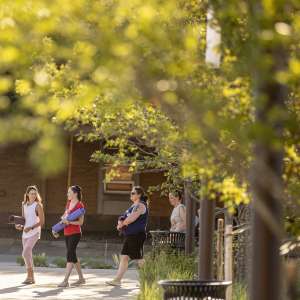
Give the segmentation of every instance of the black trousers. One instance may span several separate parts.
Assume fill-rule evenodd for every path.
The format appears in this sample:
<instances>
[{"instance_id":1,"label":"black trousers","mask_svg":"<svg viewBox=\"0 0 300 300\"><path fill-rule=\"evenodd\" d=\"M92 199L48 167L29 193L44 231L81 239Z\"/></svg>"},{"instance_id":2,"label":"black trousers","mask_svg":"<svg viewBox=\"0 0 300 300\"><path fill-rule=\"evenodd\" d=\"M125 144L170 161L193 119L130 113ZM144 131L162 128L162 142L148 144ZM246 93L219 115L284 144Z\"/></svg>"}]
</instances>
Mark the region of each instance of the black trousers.
<instances>
[{"instance_id":1,"label":"black trousers","mask_svg":"<svg viewBox=\"0 0 300 300\"><path fill-rule=\"evenodd\" d=\"M66 245L67 249L67 253L66 258L67 258L67 262L77 263L78 261L76 253L76 249L79 242L81 238L81 233L76 233L76 234L65 236Z\"/></svg>"}]
</instances>

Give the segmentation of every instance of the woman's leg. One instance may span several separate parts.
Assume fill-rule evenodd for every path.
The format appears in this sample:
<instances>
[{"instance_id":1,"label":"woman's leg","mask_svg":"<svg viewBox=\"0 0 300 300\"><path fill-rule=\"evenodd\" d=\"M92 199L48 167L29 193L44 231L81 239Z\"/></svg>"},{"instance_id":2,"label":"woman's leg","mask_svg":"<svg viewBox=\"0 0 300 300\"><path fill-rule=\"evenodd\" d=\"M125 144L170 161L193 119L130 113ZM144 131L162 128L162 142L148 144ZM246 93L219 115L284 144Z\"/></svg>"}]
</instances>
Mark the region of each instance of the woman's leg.
<instances>
[{"instance_id":1,"label":"woman's leg","mask_svg":"<svg viewBox=\"0 0 300 300\"><path fill-rule=\"evenodd\" d=\"M60 285L60 287L64 287L68 286L68 281L70 276L73 269L73 263L67 262L66 267L66 271L65 276L63 281Z\"/></svg>"},{"instance_id":2,"label":"woman's leg","mask_svg":"<svg viewBox=\"0 0 300 300\"><path fill-rule=\"evenodd\" d=\"M32 255L32 251L35 245L39 238L39 237L38 233L37 235L24 239L22 239L23 249L22 255L24 259L25 264L27 269L27 277L24 283L34 283L33 261Z\"/></svg>"},{"instance_id":3,"label":"woman's leg","mask_svg":"<svg viewBox=\"0 0 300 300\"><path fill-rule=\"evenodd\" d=\"M86 280L84 279L80 263L79 259L77 262L77 263L74 264L75 267L79 277L79 281L82 281Z\"/></svg>"},{"instance_id":4,"label":"woman's leg","mask_svg":"<svg viewBox=\"0 0 300 300\"><path fill-rule=\"evenodd\" d=\"M79 280L72 284L75 285L85 283L85 279L84 279L82 271L80 262L78 258L77 257L76 250L79 242L81 238L81 234L77 234L79 235L74 235L71 244L73 244L69 247L72 249L72 253L70 253L71 257L70 258L73 262L79 277Z\"/></svg>"},{"instance_id":5,"label":"woman's leg","mask_svg":"<svg viewBox=\"0 0 300 300\"><path fill-rule=\"evenodd\" d=\"M24 250L25 250L27 241L27 239L23 238L22 239L22 246L23 244L22 257L23 257L27 272L27 276L24 282L22 283L25 283L30 280L30 275L31 275L28 269L26 264L27 258L27 256ZM25 258L26 255L26 260Z\"/></svg>"},{"instance_id":6,"label":"woman's leg","mask_svg":"<svg viewBox=\"0 0 300 300\"><path fill-rule=\"evenodd\" d=\"M116 280L121 281L121 280L123 277L125 273L128 269L129 256L127 255L121 255L120 263L119 266L117 274L115 278Z\"/></svg>"},{"instance_id":7,"label":"woman's leg","mask_svg":"<svg viewBox=\"0 0 300 300\"><path fill-rule=\"evenodd\" d=\"M129 256L127 255L121 255L121 257L118 270L116 277L112 280L106 281L105 283L109 285L115 286L119 286L121 285L121 281L124 275L128 268Z\"/></svg>"},{"instance_id":8,"label":"woman's leg","mask_svg":"<svg viewBox=\"0 0 300 300\"><path fill-rule=\"evenodd\" d=\"M144 254L144 243L146 239L146 235L145 233L141 233L138 240L139 241L138 244L137 249L138 247L138 253L137 260L138 258L137 264L138 262L138 267L140 268L144 265L145 261L143 258Z\"/></svg>"},{"instance_id":9,"label":"woman's leg","mask_svg":"<svg viewBox=\"0 0 300 300\"><path fill-rule=\"evenodd\" d=\"M80 284L85 283L85 280L83 276L79 260L77 259L76 250L78 244L80 240L81 236L80 234L74 234L76 235L66 236L67 256L67 264L65 277L63 281L59 286L64 287L68 286L68 281L72 271L74 265L76 269L79 276L79 280L74 284Z\"/></svg>"},{"instance_id":10,"label":"woman's leg","mask_svg":"<svg viewBox=\"0 0 300 300\"><path fill-rule=\"evenodd\" d=\"M70 276L73 268L73 262L70 262L70 240L72 236L65 236L65 240L67 251L66 259L67 257L66 271L64 279L58 286L59 287L67 287L69 285L68 282Z\"/></svg>"},{"instance_id":11,"label":"woman's leg","mask_svg":"<svg viewBox=\"0 0 300 300\"><path fill-rule=\"evenodd\" d=\"M123 248L121 253L121 257L119 266L118 271L115 278L114 279L110 281L106 281L106 283L110 285L119 286L123 277L125 273L128 269L128 266L129 258L134 259L138 259L139 261L139 266L142 266L144 260L143 259L143 245L146 237L145 233L141 233L141 234L134 235L126 237L124 241Z\"/></svg>"}]
</instances>

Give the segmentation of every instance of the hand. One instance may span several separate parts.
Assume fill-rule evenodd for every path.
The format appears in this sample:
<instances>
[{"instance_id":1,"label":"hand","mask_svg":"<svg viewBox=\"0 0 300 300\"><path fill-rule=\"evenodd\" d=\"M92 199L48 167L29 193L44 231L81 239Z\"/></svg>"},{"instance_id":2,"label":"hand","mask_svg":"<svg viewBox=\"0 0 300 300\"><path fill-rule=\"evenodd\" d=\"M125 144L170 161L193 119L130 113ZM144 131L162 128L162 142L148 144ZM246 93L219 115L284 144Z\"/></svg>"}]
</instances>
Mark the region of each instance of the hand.
<instances>
[{"instance_id":1,"label":"hand","mask_svg":"<svg viewBox=\"0 0 300 300\"><path fill-rule=\"evenodd\" d=\"M117 226L117 230L122 230L120 229L124 226L122 224L118 224Z\"/></svg>"},{"instance_id":2,"label":"hand","mask_svg":"<svg viewBox=\"0 0 300 300\"><path fill-rule=\"evenodd\" d=\"M65 218L62 218L62 223L68 225L71 223Z\"/></svg>"},{"instance_id":3,"label":"hand","mask_svg":"<svg viewBox=\"0 0 300 300\"><path fill-rule=\"evenodd\" d=\"M117 230L119 230L124 226L123 221L119 220L117 226Z\"/></svg>"},{"instance_id":4,"label":"hand","mask_svg":"<svg viewBox=\"0 0 300 300\"><path fill-rule=\"evenodd\" d=\"M15 227L17 230L22 231L23 230L23 226L19 224L16 224Z\"/></svg>"},{"instance_id":5,"label":"hand","mask_svg":"<svg viewBox=\"0 0 300 300\"><path fill-rule=\"evenodd\" d=\"M23 231L26 233L30 231L31 229L32 231L32 227L26 227L26 229L25 227Z\"/></svg>"},{"instance_id":6,"label":"hand","mask_svg":"<svg viewBox=\"0 0 300 300\"><path fill-rule=\"evenodd\" d=\"M61 220L66 219L68 215L68 213L66 212L61 216Z\"/></svg>"}]
</instances>

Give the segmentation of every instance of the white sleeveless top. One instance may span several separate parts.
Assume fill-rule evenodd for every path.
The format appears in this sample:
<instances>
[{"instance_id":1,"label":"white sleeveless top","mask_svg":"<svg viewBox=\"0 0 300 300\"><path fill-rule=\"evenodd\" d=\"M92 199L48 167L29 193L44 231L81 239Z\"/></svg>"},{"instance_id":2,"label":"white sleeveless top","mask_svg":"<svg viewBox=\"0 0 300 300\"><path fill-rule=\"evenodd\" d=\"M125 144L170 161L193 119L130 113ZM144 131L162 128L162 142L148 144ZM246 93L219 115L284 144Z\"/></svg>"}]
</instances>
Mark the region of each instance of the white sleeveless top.
<instances>
[{"instance_id":1,"label":"white sleeveless top","mask_svg":"<svg viewBox=\"0 0 300 300\"><path fill-rule=\"evenodd\" d=\"M25 219L25 223L24 228L33 226L34 225L40 221L39 218L36 213L36 207L38 204L36 201L30 205L24 204L23 207L24 215ZM41 226L39 226L28 232L27 233L23 231L23 233L22 238L28 238L38 234L38 235L40 239L41 231Z\"/></svg>"},{"instance_id":2,"label":"white sleeveless top","mask_svg":"<svg viewBox=\"0 0 300 300\"><path fill-rule=\"evenodd\" d=\"M179 231L175 228L177 228L177 225L183 223L183 220L180 215L180 208L185 208L184 204L179 204L178 206L174 207L174 208L171 215L170 219L171 223L171 227L170 231ZM181 230L181 232L185 232L185 230Z\"/></svg>"}]
</instances>

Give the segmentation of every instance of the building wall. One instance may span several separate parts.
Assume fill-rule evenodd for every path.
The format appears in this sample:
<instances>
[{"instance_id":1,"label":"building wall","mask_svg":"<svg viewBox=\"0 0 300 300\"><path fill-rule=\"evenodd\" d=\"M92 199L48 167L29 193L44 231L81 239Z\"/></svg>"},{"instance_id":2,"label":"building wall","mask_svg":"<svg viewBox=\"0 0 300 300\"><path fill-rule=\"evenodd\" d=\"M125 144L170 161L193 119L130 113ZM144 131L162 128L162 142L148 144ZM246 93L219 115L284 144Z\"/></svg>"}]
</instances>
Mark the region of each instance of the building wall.
<instances>
[{"instance_id":1,"label":"building wall","mask_svg":"<svg viewBox=\"0 0 300 300\"><path fill-rule=\"evenodd\" d=\"M149 200L150 204L149 204L151 220L149 225L151 229L165 229L169 228L169 217L171 213L172 208L168 201L167 197L162 197L160 191L157 191L149 195ZM162 172L146 172L139 175L140 184L145 190L150 186L155 186L159 184L164 181L164 177Z\"/></svg>"},{"instance_id":2,"label":"building wall","mask_svg":"<svg viewBox=\"0 0 300 300\"><path fill-rule=\"evenodd\" d=\"M0 149L0 202L1 206L0 217L0 228L7 228L7 219L10 214L20 214L21 210L21 204L26 187L33 184L38 186L42 196L46 215L46 228L49 228L58 221L63 212L66 203L67 183L67 169L61 174L51 178L42 178L30 164L28 157L25 153L28 149L28 145L17 145ZM90 161L90 155L97 149L98 145L79 142L74 142L73 149L71 175L71 185L76 184L80 185L83 189L83 198L87 211L85 221L84 230L88 231L107 232L115 232L116 217L130 206L130 196L121 194L106 194L103 187L104 171L101 165ZM160 197L160 194L157 192L150 196L150 229L164 228L168 228L168 217L170 213L170 206L167 200ZM140 184L146 189L151 185L155 185L159 183L164 179L162 173L144 173L134 176L136 184Z\"/></svg>"},{"instance_id":3,"label":"building wall","mask_svg":"<svg viewBox=\"0 0 300 300\"><path fill-rule=\"evenodd\" d=\"M34 171L29 165L28 161L24 159L24 154L26 147L22 145L18 147L11 147L4 149L0 148L1 163L0 164L0 200L2 211L7 210L13 212L19 211L21 203L24 197L25 188L27 185L35 183L41 185L41 181Z\"/></svg>"}]
</instances>

